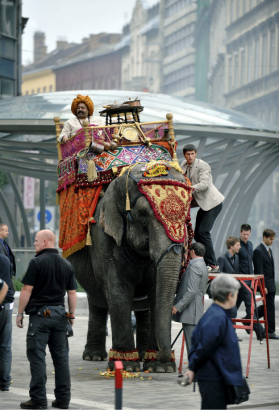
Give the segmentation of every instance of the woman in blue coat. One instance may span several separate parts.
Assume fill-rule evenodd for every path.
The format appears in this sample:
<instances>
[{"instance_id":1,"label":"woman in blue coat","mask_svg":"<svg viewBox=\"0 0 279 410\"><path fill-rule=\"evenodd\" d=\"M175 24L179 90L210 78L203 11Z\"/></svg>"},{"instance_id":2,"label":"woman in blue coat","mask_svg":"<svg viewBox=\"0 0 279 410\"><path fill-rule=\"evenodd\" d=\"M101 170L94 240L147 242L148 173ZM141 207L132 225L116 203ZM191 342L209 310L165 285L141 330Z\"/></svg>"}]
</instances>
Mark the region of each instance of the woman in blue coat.
<instances>
[{"instance_id":1,"label":"woman in blue coat","mask_svg":"<svg viewBox=\"0 0 279 410\"><path fill-rule=\"evenodd\" d=\"M239 347L236 334L233 327L231 320L228 315L228 310L235 306L240 285L236 279L226 274L220 274L211 282L211 289L212 297L214 302L199 321L192 335L192 346L189 355L189 370L184 374L189 377L190 385L196 376L198 382L200 393L202 397L202 409L227 409L226 389L226 385L242 386L242 371Z\"/></svg>"}]
</instances>

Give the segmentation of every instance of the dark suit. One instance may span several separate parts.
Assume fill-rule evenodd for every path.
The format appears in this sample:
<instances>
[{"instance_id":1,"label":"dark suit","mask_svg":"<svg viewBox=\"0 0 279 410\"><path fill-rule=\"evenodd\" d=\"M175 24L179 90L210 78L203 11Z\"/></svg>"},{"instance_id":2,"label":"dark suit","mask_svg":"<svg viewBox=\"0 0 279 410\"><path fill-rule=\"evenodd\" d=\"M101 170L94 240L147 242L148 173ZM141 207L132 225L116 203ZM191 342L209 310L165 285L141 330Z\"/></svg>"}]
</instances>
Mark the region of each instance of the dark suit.
<instances>
[{"instance_id":1,"label":"dark suit","mask_svg":"<svg viewBox=\"0 0 279 410\"><path fill-rule=\"evenodd\" d=\"M256 275L264 275L265 282L265 286L269 292L266 295L266 302L268 325L268 333L275 333L275 295L276 291L275 280L275 274L273 254L270 248L271 256L268 252L263 244L260 244L254 251L253 255L254 271ZM263 305L258 308L259 317L264 317L264 310Z\"/></svg>"},{"instance_id":2,"label":"dark suit","mask_svg":"<svg viewBox=\"0 0 279 410\"><path fill-rule=\"evenodd\" d=\"M11 265L11 267L12 275L16 276L16 267L15 258L13 253L6 241L4 241L5 244L2 243L2 241L0 241L0 254L7 256L9 258ZM9 255L5 245L6 244L9 250Z\"/></svg>"},{"instance_id":3,"label":"dark suit","mask_svg":"<svg viewBox=\"0 0 279 410\"><path fill-rule=\"evenodd\" d=\"M220 270L221 273L225 273L238 274L239 272L239 258L237 254L234 255L234 261L233 265L230 257L231 255L228 250L226 253L218 258L218 263ZM234 307L228 310L228 314L230 318L236 318L237 316L237 306L235 305Z\"/></svg>"}]
</instances>

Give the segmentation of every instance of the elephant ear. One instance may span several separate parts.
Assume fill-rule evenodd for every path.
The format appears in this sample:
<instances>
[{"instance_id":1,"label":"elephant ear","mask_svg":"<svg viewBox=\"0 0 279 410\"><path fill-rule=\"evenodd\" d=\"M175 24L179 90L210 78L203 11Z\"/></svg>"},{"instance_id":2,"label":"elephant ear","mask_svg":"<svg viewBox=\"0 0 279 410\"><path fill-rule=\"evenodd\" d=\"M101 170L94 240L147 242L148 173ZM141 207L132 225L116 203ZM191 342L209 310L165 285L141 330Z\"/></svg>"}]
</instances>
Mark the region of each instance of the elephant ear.
<instances>
[{"instance_id":1,"label":"elephant ear","mask_svg":"<svg viewBox=\"0 0 279 410\"><path fill-rule=\"evenodd\" d=\"M100 212L100 218L99 220L100 226L104 229L105 233L112 237L116 242L117 245L120 246L124 232L124 223L123 218L118 208L117 203L117 180L114 180L109 186L104 196Z\"/></svg>"}]
</instances>

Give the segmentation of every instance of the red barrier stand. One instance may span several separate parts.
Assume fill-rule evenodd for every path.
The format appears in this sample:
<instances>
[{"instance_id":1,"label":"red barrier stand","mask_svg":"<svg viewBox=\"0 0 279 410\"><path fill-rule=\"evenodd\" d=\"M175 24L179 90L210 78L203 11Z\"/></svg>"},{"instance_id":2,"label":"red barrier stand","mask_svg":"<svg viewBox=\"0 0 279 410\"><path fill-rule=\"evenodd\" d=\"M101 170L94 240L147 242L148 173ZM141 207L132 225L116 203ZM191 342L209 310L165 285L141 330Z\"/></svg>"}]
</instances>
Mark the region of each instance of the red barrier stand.
<instances>
[{"instance_id":1,"label":"red barrier stand","mask_svg":"<svg viewBox=\"0 0 279 410\"><path fill-rule=\"evenodd\" d=\"M115 361L115 409L120 410L122 409L122 392L123 378L122 374L123 370L123 365L121 361Z\"/></svg>"},{"instance_id":2,"label":"red barrier stand","mask_svg":"<svg viewBox=\"0 0 279 410\"><path fill-rule=\"evenodd\" d=\"M258 323L257 319L253 319L256 306L255 307L256 302L262 301L264 308L264 319L258 321L265 325L266 337L267 356L268 368L270 368L269 342L268 335L267 315L266 308L265 285L263 275L252 275L232 274L228 274L236 279L247 288L251 295L251 319L242 319L238 318L234 319L231 319L233 323L241 322L241 324L234 324L233 327L237 329L250 329L250 335L248 353L248 357L246 374L246 378L248 378L250 366L251 350L252 345L253 329L253 324ZM218 274L209 274L209 281L213 280ZM244 281L250 281L251 283L250 288ZM260 296L256 296L256 291L260 292ZM253 299L255 294L255 300Z\"/></svg>"}]
</instances>

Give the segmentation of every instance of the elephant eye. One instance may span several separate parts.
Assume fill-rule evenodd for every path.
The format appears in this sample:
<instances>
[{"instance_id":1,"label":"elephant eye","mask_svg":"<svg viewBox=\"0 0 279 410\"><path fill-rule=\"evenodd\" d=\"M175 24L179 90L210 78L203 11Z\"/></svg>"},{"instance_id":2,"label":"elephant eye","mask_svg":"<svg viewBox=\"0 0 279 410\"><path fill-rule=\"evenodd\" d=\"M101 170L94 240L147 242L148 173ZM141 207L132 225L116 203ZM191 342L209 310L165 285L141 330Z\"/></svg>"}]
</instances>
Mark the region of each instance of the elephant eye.
<instances>
[{"instance_id":1,"label":"elephant eye","mask_svg":"<svg viewBox=\"0 0 279 410\"><path fill-rule=\"evenodd\" d=\"M138 218L138 222L142 224L143 225L145 225L147 222L147 214L142 212L140 214L139 212Z\"/></svg>"}]
</instances>

